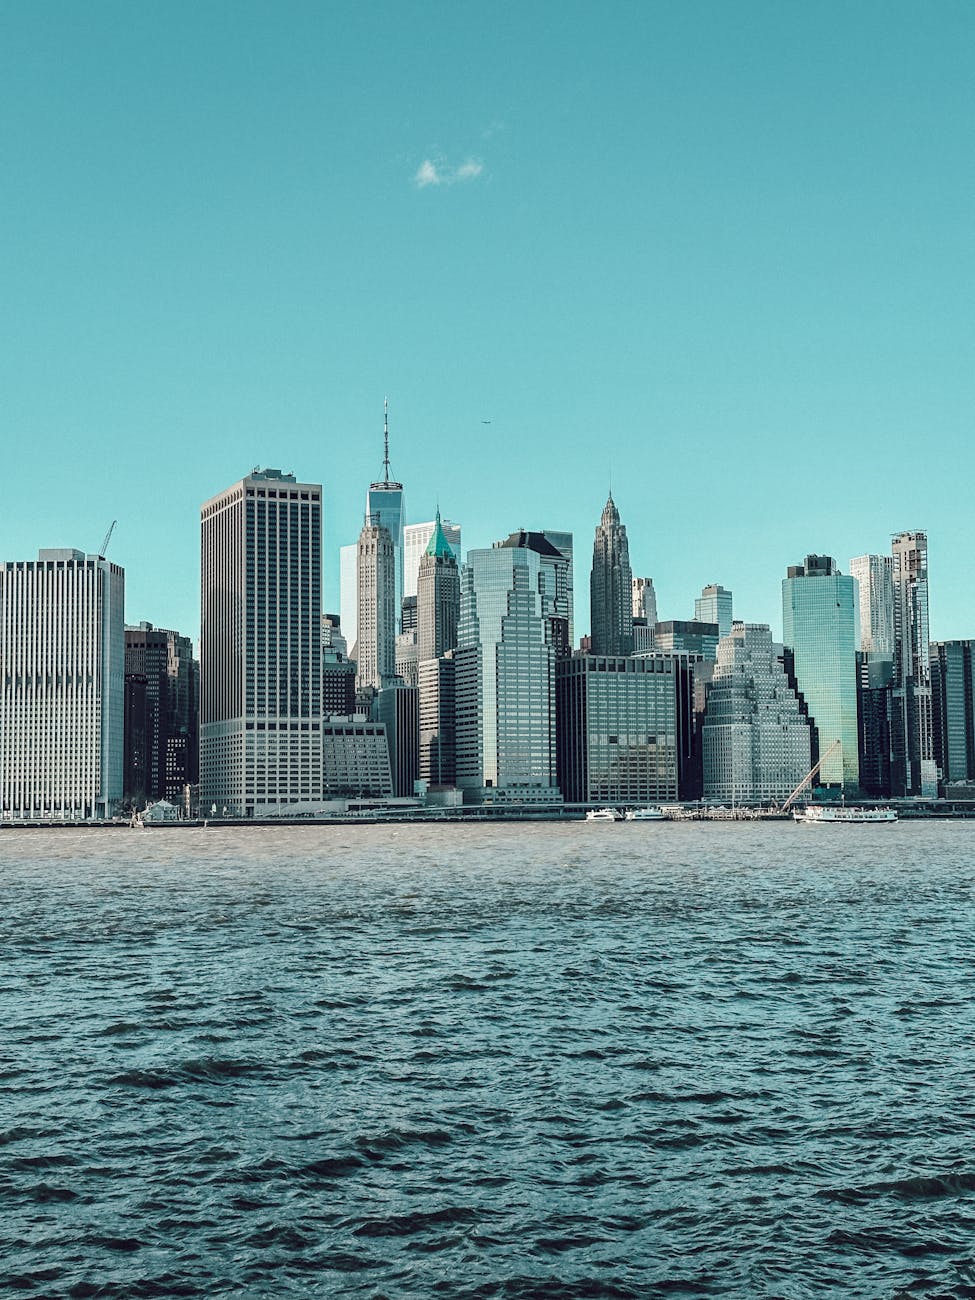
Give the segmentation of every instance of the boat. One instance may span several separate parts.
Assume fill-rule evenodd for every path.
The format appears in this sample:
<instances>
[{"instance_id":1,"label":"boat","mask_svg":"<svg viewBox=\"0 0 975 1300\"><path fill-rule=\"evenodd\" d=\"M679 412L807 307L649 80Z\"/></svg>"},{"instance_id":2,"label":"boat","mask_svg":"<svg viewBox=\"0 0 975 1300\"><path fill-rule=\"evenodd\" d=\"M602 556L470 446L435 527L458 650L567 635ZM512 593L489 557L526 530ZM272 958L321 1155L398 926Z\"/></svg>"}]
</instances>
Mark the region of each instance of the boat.
<instances>
[{"instance_id":1,"label":"boat","mask_svg":"<svg viewBox=\"0 0 975 1300\"><path fill-rule=\"evenodd\" d=\"M659 806L649 806L647 807L628 809L624 815L624 820L629 821L658 821L666 819L666 815Z\"/></svg>"},{"instance_id":2,"label":"boat","mask_svg":"<svg viewBox=\"0 0 975 1300\"><path fill-rule=\"evenodd\" d=\"M798 823L811 824L844 824L889 823L896 822L898 818L896 810L892 808L871 808L842 805L811 804L793 811L794 820Z\"/></svg>"},{"instance_id":3,"label":"boat","mask_svg":"<svg viewBox=\"0 0 975 1300\"><path fill-rule=\"evenodd\" d=\"M623 820L623 814L619 812L616 808L608 807L597 809L591 809L586 812L586 822L599 822L610 821L615 822Z\"/></svg>"}]
</instances>

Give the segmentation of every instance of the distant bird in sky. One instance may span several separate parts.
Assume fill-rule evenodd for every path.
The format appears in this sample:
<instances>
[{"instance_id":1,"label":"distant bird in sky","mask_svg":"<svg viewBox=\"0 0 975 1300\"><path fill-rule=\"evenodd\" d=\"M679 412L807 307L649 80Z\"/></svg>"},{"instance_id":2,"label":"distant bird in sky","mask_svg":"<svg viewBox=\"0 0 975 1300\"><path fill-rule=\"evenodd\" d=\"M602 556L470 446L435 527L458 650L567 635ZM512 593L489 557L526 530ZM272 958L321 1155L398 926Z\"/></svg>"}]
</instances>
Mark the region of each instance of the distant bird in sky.
<instances>
[{"instance_id":1,"label":"distant bird in sky","mask_svg":"<svg viewBox=\"0 0 975 1300\"><path fill-rule=\"evenodd\" d=\"M481 420L482 425L483 424L490 424L493 422L490 420Z\"/></svg>"}]
</instances>

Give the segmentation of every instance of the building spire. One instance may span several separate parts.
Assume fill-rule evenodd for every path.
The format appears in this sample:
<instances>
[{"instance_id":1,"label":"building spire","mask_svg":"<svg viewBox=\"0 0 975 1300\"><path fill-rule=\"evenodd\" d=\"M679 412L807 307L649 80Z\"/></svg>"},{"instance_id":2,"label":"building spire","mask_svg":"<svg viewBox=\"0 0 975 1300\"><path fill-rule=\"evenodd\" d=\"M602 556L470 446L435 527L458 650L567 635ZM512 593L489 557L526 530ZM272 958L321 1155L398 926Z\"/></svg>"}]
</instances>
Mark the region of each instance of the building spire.
<instances>
[{"instance_id":1,"label":"building spire","mask_svg":"<svg viewBox=\"0 0 975 1300\"><path fill-rule=\"evenodd\" d=\"M389 445L388 414L388 397L384 397L384 483L388 484L390 480Z\"/></svg>"}]
</instances>

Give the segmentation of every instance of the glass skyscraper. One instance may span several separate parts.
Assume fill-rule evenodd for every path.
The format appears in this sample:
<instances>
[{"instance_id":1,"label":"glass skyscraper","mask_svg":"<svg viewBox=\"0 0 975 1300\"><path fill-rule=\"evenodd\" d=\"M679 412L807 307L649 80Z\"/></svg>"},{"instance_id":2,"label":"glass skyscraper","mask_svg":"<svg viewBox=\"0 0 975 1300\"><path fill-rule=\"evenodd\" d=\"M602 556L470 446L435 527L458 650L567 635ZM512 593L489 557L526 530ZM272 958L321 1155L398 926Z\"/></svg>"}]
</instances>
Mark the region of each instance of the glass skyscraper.
<instances>
[{"instance_id":1,"label":"glass skyscraper","mask_svg":"<svg viewBox=\"0 0 975 1300\"><path fill-rule=\"evenodd\" d=\"M824 756L817 783L856 790L859 786L856 653L860 642L858 584L852 576L841 575L832 557L809 555L801 566L790 566L782 583L783 619L783 644L791 653L797 687L807 706L810 720L818 738L818 749L813 758ZM837 740L841 748L827 753Z\"/></svg>"},{"instance_id":2,"label":"glass skyscraper","mask_svg":"<svg viewBox=\"0 0 975 1300\"><path fill-rule=\"evenodd\" d=\"M719 638L730 635L733 618L733 597L732 592L717 584L710 584L702 589L701 597L695 599L694 621L717 624L719 631Z\"/></svg>"},{"instance_id":3,"label":"glass skyscraper","mask_svg":"<svg viewBox=\"0 0 975 1300\"><path fill-rule=\"evenodd\" d=\"M404 546L405 500L403 484L390 478L388 418L388 402L384 409L384 478L371 483L366 495L365 524L377 528L385 528L391 538L394 554L395 592L395 626L397 631L402 630L402 602L404 594Z\"/></svg>"}]
</instances>

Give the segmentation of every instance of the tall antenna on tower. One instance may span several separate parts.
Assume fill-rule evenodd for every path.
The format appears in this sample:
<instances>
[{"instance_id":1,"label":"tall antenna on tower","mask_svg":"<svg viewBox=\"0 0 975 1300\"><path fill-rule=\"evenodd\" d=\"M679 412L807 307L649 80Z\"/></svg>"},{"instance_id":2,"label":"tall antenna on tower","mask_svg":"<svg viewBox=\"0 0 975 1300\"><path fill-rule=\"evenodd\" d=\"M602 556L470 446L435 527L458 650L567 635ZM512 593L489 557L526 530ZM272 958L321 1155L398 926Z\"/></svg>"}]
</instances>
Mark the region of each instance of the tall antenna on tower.
<instances>
[{"instance_id":1,"label":"tall antenna on tower","mask_svg":"<svg viewBox=\"0 0 975 1300\"><path fill-rule=\"evenodd\" d=\"M384 400L384 482L388 484L390 480L389 467L389 441L388 418L388 396Z\"/></svg>"}]
</instances>

